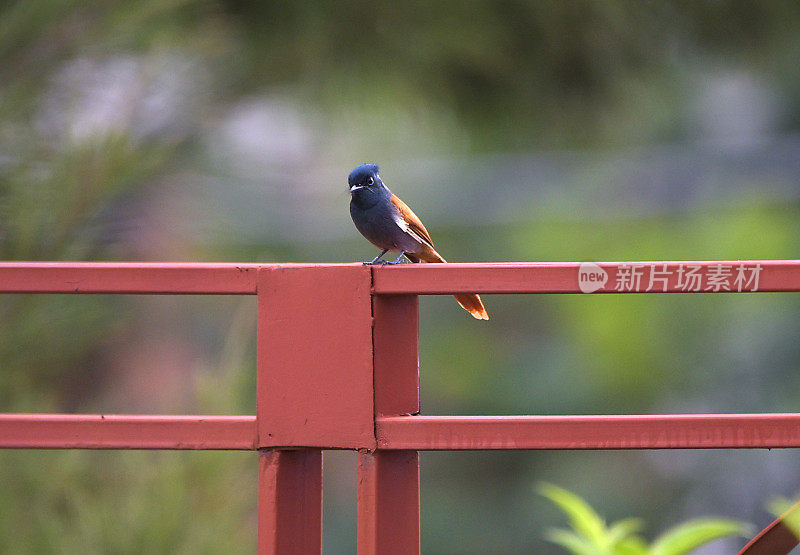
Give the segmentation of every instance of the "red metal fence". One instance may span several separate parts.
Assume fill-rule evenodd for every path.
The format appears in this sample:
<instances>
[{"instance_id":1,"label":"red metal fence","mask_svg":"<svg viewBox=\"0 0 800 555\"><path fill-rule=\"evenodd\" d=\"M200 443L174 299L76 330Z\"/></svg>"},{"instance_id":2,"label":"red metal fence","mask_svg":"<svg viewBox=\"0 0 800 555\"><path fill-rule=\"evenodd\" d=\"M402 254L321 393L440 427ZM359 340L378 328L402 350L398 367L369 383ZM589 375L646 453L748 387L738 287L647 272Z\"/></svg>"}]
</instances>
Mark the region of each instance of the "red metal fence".
<instances>
[{"instance_id":1,"label":"red metal fence","mask_svg":"<svg viewBox=\"0 0 800 555\"><path fill-rule=\"evenodd\" d=\"M322 451L328 448L358 450L358 548L363 553L385 552L414 553L420 550L419 450L518 449L772 448L800 446L800 414L552 416L419 416L418 295L465 293L608 293L800 291L800 261L717 261L703 262L445 264L368 267L357 264L272 264L68 263L0 263L0 293L238 294L258 296L257 399L255 416L161 416L0 414L0 448L223 449L259 451L258 546L259 553L321 551ZM748 553L785 553L798 543L778 519L742 550Z\"/></svg>"}]
</instances>

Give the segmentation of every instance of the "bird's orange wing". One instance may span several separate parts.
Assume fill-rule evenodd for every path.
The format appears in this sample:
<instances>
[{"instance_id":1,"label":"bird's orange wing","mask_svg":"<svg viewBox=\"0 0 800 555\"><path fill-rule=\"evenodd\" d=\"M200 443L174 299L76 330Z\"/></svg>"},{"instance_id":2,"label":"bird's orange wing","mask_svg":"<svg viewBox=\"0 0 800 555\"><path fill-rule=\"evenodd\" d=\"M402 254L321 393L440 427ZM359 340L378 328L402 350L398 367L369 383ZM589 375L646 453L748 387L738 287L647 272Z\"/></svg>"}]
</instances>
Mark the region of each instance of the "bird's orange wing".
<instances>
[{"instance_id":1,"label":"bird's orange wing","mask_svg":"<svg viewBox=\"0 0 800 555\"><path fill-rule=\"evenodd\" d=\"M411 230L428 244L428 246L433 247L433 242L427 230L419 218L411 209L411 208L395 195L391 194L390 200L399 211L403 219Z\"/></svg>"},{"instance_id":2,"label":"bird's orange wing","mask_svg":"<svg viewBox=\"0 0 800 555\"><path fill-rule=\"evenodd\" d=\"M406 253L406 257L413 262L446 263L445 259L434 249L432 240L428 232L419 218L405 203L392 193L390 200L398 210L401 216L408 227L408 231L415 235L424 243L420 251L413 253ZM456 294L455 297L458 303L476 319L488 320L489 316L478 294Z\"/></svg>"}]
</instances>

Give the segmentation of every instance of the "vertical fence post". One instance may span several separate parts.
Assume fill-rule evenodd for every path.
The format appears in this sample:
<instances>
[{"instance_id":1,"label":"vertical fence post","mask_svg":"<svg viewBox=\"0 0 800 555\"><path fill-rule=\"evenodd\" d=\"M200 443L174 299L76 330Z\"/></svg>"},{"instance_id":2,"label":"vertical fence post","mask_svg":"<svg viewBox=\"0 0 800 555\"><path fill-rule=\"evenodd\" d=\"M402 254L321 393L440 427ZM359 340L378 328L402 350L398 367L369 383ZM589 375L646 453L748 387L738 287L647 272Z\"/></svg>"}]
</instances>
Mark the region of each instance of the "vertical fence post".
<instances>
[{"instance_id":1,"label":"vertical fence post","mask_svg":"<svg viewBox=\"0 0 800 555\"><path fill-rule=\"evenodd\" d=\"M314 449L300 450L267 450L259 452L258 534L258 554L321 553L322 491L322 451Z\"/></svg>"},{"instance_id":2,"label":"vertical fence post","mask_svg":"<svg viewBox=\"0 0 800 555\"><path fill-rule=\"evenodd\" d=\"M372 359L371 280L370 269L359 265L345 266L310 266L260 269L258 277L257 405L256 410L259 456L258 553L321 553L322 542L322 448L373 449L375 444L374 427Z\"/></svg>"},{"instance_id":3,"label":"vertical fence post","mask_svg":"<svg viewBox=\"0 0 800 555\"><path fill-rule=\"evenodd\" d=\"M419 455L417 451L378 449L374 451L360 450L358 457L358 549L360 554L385 553L413 554L420 552ZM414 295L373 295L373 363L375 398L375 416L417 414L419 410L418 318L418 297Z\"/></svg>"}]
</instances>

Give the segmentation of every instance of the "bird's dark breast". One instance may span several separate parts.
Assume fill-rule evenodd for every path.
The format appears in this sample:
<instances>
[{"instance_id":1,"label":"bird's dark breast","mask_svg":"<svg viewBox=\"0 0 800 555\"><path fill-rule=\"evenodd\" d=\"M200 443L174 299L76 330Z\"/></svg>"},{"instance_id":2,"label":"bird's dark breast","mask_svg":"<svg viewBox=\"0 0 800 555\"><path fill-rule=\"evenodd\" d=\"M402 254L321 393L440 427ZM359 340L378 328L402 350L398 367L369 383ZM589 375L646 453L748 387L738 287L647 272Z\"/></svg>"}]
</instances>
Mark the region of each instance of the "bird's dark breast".
<instances>
[{"instance_id":1,"label":"bird's dark breast","mask_svg":"<svg viewBox=\"0 0 800 555\"><path fill-rule=\"evenodd\" d=\"M382 249L415 253L421 246L420 242L398 226L396 219L401 217L397 209L390 199L391 195L388 189L381 187L380 189L364 188L355 191L352 195L350 205L351 216L358 231L372 243Z\"/></svg>"},{"instance_id":2,"label":"bird's dark breast","mask_svg":"<svg viewBox=\"0 0 800 555\"><path fill-rule=\"evenodd\" d=\"M374 204L370 207L365 209L358 206L354 199L350 204L350 210L351 216L356 227L361 234L372 243L382 249L394 250L398 248L398 232L401 232L394 221L386 206L381 203Z\"/></svg>"}]
</instances>

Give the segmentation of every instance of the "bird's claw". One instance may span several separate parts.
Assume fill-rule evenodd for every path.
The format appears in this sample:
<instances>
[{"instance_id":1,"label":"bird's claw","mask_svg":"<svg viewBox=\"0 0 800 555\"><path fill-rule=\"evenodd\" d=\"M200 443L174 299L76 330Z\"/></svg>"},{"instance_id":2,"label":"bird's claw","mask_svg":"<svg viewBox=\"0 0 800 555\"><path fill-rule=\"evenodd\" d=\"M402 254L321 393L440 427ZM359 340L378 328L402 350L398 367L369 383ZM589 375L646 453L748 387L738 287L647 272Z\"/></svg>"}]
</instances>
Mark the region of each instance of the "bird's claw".
<instances>
[{"instance_id":1,"label":"bird's claw","mask_svg":"<svg viewBox=\"0 0 800 555\"><path fill-rule=\"evenodd\" d=\"M378 264L382 266L389 264L390 265L401 263L405 254L405 251L402 251L398 257L393 261L380 260L380 258L388 252L388 249L384 249L376 258L369 262L363 262L362 264L365 266L369 266Z\"/></svg>"}]
</instances>

